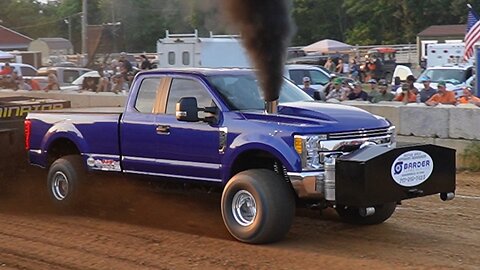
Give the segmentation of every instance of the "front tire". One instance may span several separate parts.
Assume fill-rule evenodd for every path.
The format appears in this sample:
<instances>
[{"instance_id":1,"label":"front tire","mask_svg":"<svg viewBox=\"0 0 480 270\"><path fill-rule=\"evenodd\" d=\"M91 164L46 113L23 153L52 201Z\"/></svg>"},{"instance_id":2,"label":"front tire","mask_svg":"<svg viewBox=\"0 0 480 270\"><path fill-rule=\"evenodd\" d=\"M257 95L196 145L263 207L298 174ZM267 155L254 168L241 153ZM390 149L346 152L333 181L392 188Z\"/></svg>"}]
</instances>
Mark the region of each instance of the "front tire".
<instances>
[{"instance_id":1,"label":"front tire","mask_svg":"<svg viewBox=\"0 0 480 270\"><path fill-rule=\"evenodd\" d=\"M251 169L237 174L229 181L225 187L222 195L221 204L222 217L227 228L233 237L242 242L254 244L261 244L274 242L283 238L290 229L295 213L295 200L294 195L288 183L275 172L265 169Z\"/></svg>"},{"instance_id":2,"label":"front tire","mask_svg":"<svg viewBox=\"0 0 480 270\"><path fill-rule=\"evenodd\" d=\"M364 217L359 214L359 208L353 207L337 206L336 210L341 219L346 222L351 224L360 225L373 225L382 223L388 219L394 212L396 208L397 202L390 202L392 203L387 203L375 206L375 212L373 215Z\"/></svg>"},{"instance_id":3,"label":"front tire","mask_svg":"<svg viewBox=\"0 0 480 270\"><path fill-rule=\"evenodd\" d=\"M70 156L65 156L56 160L50 167L47 179L47 189L50 199L55 206L61 209L70 208L78 204L81 193L82 182L85 180L84 177L86 170L81 156L75 155L68 155Z\"/></svg>"}]
</instances>

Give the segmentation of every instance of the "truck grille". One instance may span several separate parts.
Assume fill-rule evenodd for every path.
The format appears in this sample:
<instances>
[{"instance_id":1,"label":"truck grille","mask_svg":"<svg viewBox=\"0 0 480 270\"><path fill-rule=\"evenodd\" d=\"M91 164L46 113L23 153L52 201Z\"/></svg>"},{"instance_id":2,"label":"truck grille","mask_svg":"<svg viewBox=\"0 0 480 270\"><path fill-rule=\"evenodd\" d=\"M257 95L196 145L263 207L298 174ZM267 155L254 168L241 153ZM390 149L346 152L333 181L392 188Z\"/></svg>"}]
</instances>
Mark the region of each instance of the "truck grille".
<instances>
[{"instance_id":1,"label":"truck grille","mask_svg":"<svg viewBox=\"0 0 480 270\"><path fill-rule=\"evenodd\" d=\"M383 128L381 129L362 130L356 131L335 133L332 133L328 134L328 139L331 140L352 139L358 139L370 137L381 137L389 135L391 135L391 132L389 132L389 128Z\"/></svg>"}]
</instances>

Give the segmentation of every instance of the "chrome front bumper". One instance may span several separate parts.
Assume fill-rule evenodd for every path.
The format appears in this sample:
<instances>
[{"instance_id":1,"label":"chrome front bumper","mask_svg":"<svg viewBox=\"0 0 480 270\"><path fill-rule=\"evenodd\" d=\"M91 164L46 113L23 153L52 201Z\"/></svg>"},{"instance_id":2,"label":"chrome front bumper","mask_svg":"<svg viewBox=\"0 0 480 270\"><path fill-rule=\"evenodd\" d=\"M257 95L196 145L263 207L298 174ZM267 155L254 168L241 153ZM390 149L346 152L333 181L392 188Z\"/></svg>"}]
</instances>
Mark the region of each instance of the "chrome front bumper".
<instances>
[{"instance_id":1,"label":"chrome front bumper","mask_svg":"<svg viewBox=\"0 0 480 270\"><path fill-rule=\"evenodd\" d=\"M289 176L291 184L295 191L298 197L302 199L324 199L324 184L325 174L322 170L322 172L300 172L302 173L294 172L288 172L287 175Z\"/></svg>"}]
</instances>

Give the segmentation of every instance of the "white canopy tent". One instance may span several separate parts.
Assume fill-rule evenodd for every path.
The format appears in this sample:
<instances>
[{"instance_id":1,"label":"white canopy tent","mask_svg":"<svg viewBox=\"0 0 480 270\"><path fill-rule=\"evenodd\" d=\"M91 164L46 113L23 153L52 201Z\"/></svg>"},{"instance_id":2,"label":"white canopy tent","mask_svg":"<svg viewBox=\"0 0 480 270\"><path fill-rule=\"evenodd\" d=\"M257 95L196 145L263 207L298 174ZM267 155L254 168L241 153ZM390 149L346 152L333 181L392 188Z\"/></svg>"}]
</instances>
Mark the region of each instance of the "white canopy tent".
<instances>
[{"instance_id":1,"label":"white canopy tent","mask_svg":"<svg viewBox=\"0 0 480 270\"><path fill-rule=\"evenodd\" d=\"M339 41L329 39L325 39L309 45L303 48L303 50L307 53L327 53L342 52L349 51L354 47L350 45Z\"/></svg>"},{"instance_id":2,"label":"white canopy tent","mask_svg":"<svg viewBox=\"0 0 480 270\"><path fill-rule=\"evenodd\" d=\"M3 51L0 51L0 59L11 59L15 57L14 55L7 53Z\"/></svg>"}]
</instances>

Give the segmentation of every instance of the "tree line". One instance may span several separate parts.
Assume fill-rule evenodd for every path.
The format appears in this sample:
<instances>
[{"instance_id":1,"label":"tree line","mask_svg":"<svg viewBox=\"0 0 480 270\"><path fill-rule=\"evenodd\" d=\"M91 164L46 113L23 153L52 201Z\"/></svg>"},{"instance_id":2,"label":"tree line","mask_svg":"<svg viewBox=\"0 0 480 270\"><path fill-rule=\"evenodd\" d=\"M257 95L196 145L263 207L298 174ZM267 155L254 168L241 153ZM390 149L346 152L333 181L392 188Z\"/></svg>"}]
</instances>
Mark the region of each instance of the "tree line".
<instances>
[{"instance_id":1,"label":"tree line","mask_svg":"<svg viewBox=\"0 0 480 270\"><path fill-rule=\"evenodd\" d=\"M380 0L292 0L292 14L295 32L292 38L292 46L303 46L325 38L335 39L354 45L389 44L415 43L416 35L430 25L453 24L464 24L467 19L467 1L480 10L480 0L400 0L396 1ZM145 51L152 52L156 50L156 41L165 36L165 30L175 33L193 33L197 28L201 36L207 36L211 30L216 34L237 34L236 30L231 28L221 9L222 0L88 0L88 22L93 25L110 24L112 33L118 43L118 50L137 52ZM60 37L69 38L69 23L72 41L77 52L81 50L81 0L60 0L46 4L37 0L2 0L2 8L0 8L0 24L33 38L46 37Z\"/></svg>"}]
</instances>

